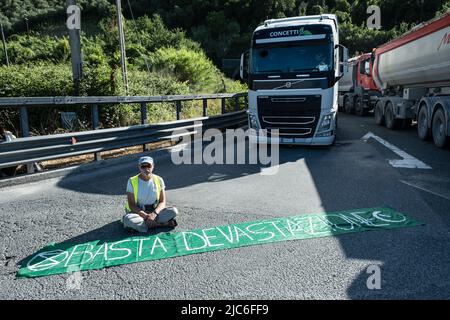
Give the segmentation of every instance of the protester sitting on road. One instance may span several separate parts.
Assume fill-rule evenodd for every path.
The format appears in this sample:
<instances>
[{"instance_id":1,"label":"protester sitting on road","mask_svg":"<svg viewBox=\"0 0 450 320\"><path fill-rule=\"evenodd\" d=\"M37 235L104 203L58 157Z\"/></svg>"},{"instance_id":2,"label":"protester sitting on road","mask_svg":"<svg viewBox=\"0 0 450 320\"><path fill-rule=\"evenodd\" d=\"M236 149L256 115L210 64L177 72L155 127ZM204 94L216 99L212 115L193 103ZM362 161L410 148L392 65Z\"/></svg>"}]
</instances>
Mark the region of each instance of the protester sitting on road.
<instances>
[{"instance_id":1,"label":"protester sitting on road","mask_svg":"<svg viewBox=\"0 0 450 320\"><path fill-rule=\"evenodd\" d=\"M159 176L153 174L154 164L153 158L146 156L139 159L138 164L140 171L138 175L129 178L127 186L127 203L125 207L125 214L122 219L125 228L129 230L136 230L140 232L147 232L149 228L153 228L165 226L176 227L177 223L175 219L178 213L177 207L166 207L166 197L164 180Z\"/></svg>"}]
</instances>

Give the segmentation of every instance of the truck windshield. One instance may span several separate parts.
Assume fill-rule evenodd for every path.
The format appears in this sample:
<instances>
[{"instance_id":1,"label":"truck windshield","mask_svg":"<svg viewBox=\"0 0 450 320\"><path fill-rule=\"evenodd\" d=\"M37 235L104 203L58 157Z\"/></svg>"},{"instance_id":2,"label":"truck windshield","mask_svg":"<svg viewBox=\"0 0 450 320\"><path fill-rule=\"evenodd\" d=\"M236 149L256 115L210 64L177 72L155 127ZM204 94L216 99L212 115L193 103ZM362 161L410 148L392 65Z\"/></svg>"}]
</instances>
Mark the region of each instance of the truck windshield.
<instances>
[{"instance_id":1,"label":"truck windshield","mask_svg":"<svg viewBox=\"0 0 450 320\"><path fill-rule=\"evenodd\" d=\"M333 53L331 43L321 43L319 44L314 44L302 45L298 44L294 45L274 47L275 46L254 48L253 47L251 61L251 73L257 74L266 73L280 73L299 72L322 71L328 71L332 69L332 61Z\"/></svg>"}]
</instances>

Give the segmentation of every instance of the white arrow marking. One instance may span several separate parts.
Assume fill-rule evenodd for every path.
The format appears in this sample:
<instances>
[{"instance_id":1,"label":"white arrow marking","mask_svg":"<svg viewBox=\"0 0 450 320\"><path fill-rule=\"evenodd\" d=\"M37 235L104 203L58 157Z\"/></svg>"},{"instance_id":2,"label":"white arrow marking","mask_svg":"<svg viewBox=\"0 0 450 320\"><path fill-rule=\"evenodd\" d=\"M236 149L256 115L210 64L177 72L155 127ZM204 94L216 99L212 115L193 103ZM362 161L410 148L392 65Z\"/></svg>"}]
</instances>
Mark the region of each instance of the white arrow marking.
<instances>
[{"instance_id":1,"label":"white arrow marking","mask_svg":"<svg viewBox=\"0 0 450 320\"><path fill-rule=\"evenodd\" d=\"M414 157L388 142L376 135L371 132L369 132L360 139L364 140L366 143L368 139L373 138L399 156L404 159L398 160L389 160L389 162L393 167L417 169L433 169L427 165L423 162Z\"/></svg>"}]
</instances>

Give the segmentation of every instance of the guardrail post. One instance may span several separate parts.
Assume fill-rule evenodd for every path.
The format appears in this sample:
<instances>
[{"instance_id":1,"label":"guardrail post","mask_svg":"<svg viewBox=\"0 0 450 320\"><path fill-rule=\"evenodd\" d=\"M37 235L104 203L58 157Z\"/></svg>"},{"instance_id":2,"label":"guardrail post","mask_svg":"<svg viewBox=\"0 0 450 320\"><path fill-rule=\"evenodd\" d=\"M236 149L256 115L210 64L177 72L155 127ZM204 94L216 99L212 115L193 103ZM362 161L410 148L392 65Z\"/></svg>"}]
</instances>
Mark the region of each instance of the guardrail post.
<instances>
[{"instance_id":1,"label":"guardrail post","mask_svg":"<svg viewBox=\"0 0 450 320\"><path fill-rule=\"evenodd\" d=\"M27 107L23 106L20 109L20 123L23 137L27 137L30 136L29 129L28 120L28 116Z\"/></svg>"},{"instance_id":2,"label":"guardrail post","mask_svg":"<svg viewBox=\"0 0 450 320\"><path fill-rule=\"evenodd\" d=\"M30 135L28 117L27 107L23 105L20 109L20 124L22 132L22 136L25 137L29 137ZM26 172L30 174L35 172L34 168L33 163L27 163L26 166Z\"/></svg>"},{"instance_id":3,"label":"guardrail post","mask_svg":"<svg viewBox=\"0 0 450 320\"><path fill-rule=\"evenodd\" d=\"M141 114L141 124L148 124L147 111L147 106L145 102L141 102L140 106L141 106L140 110ZM144 152L149 150L146 144L143 144L143 150Z\"/></svg>"},{"instance_id":4,"label":"guardrail post","mask_svg":"<svg viewBox=\"0 0 450 320\"><path fill-rule=\"evenodd\" d=\"M225 114L226 110L225 109L225 98L222 98L221 101L221 113L224 114Z\"/></svg>"},{"instance_id":5,"label":"guardrail post","mask_svg":"<svg viewBox=\"0 0 450 320\"><path fill-rule=\"evenodd\" d=\"M207 115L207 99L203 99L203 116L206 117Z\"/></svg>"},{"instance_id":6,"label":"guardrail post","mask_svg":"<svg viewBox=\"0 0 450 320\"><path fill-rule=\"evenodd\" d=\"M98 130L99 128L99 119L98 106L94 104L91 109L92 113L92 118L93 130ZM101 159L101 153L99 152L95 152L94 155L95 161L100 161Z\"/></svg>"},{"instance_id":7,"label":"guardrail post","mask_svg":"<svg viewBox=\"0 0 450 320\"><path fill-rule=\"evenodd\" d=\"M246 95L245 94L244 99L245 104L244 107L246 109L248 109L248 96Z\"/></svg>"},{"instance_id":8,"label":"guardrail post","mask_svg":"<svg viewBox=\"0 0 450 320\"><path fill-rule=\"evenodd\" d=\"M141 105L141 110L140 108L141 114L141 124L146 124L148 123L147 114L147 109L146 104L145 102L141 102L140 107Z\"/></svg>"},{"instance_id":9,"label":"guardrail post","mask_svg":"<svg viewBox=\"0 0 450 320\"><path fill-rule=\"evenodd\" d=\"M96 105L92 105L91 112L92 110L92 121L94 131L99 129L99 121L98 106Z\"/></svg>"},{"instance_id":10,"label":"guardrail post","mask_svg":"<svg viewBox=\"0 0 450 320\"><path fill-rule=\"evenodd\" d=\"M176 119L179 120L180 120L181 110L182 104L181 106L181 101L176 101Z\"/></svg>"},{"instance_id":11,"label":"guardrail post","mask_svg":"<svg viewBox=\"0 0 450 320\"><path fill-rule=\"evenodd\" d=\"M237 111L239 110L239 96L235 96L235 106L234 110Z\"/></svg>"}]
</instances>

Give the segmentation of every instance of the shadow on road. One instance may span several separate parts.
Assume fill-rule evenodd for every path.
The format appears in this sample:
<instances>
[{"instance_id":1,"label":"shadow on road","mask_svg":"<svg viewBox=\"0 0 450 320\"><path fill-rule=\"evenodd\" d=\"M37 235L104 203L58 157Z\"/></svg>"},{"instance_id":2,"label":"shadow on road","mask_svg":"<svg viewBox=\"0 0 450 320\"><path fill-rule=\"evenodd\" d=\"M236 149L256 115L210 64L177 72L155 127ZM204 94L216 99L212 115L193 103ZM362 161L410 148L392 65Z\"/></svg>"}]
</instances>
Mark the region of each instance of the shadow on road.
<instances>
[{"instance_id":1,"label":"shadow on road","mask_svg":"<svg viewBox=\"0 0 450 320\"><path fill-rule=\"evenodd\" d=\"M448 288L439 285L439 281L448 282L449 241L448 237L437 240L426 227L415 227L401 229L336 235L345 258L339 267L342 272L338 277L349 284L346 292L349 298L357 299L418 298L449 298ZM416 193L400 182L398 171L388 165L387 161L369 144L359 140L368 131L350 116L342 115L339 132L340 138L334 147L280 147L280 166L303 159L313 180L324 211L329 212L383 206L388 206L412 218L430 224L429 216L432 212ZM168 191L187 187L202 183L211 183L211 190L214 191L214 182L240 178L250 175L259 174L265 166L257 164L253 165L193 165L189 164L175 165L168 159L156 162L155 172L164 178ZM88 176L69 176L59 182L58 186L64 188L84 193L115 195L125 195L126 182L129 177L137 173L137 163L129 163L118 167L105 169ZM81 243L98 240L104 241L121 239L129 236L117 221L63 242L68 244ZM368 273L367 268L374 263L381 268L381 290L370 290L367 286ZM357 275L351 267L352 261L362 261L363 266ZM268 212L277 211L277 204L274 200L273 207L266 208ZM233 197L241 197L240 190L233 191ZM303 213L302 203L298 203L298 214ZM293 245L301 245L302 241L295 241ZM325 257L324 261L334 261Z\"/></svg>"},{"instance_id":2,"label":"shadow on road","mask_svg":"<svg viewBox=\"0 0 450 320\"><path fill-rule=\"evenodd\" d=\"M253 174L259 174L262 170L271 166L270 162L266 164L261 164L259 160L256 164L249 164L249 152L248 142L245 143L245 164L237 164L238 147L234 144L234 159L231 164L227 164L225 151L222 158L222 164L194 164L193 154L191 157L191 163L174 164L169 155L161 159L156 159L154 173L160 175L164 180L168 190L180 189L198 184L207 182L212 183L225 180L234 179ZM83 193L111 195L125 195L126 186L128 178L135 175L139 172L136 159L119 165L82 174L76 172L72 173L61 179L58 183L58 187ZM287 161L296 161L305 155L292 154L287 157L280 158L280 165ZM270 146L269 150L263 149L264 155L270 156ZM308 153L308 149L312 149L305 147L303 154ZM290 148L281 146L281 150ZM204 145L202 151L206 150ZM256 152L260 152L258 148Z\"/></svg>"},{"instance_id":3,"label":"shadow on road","mask_svg":"<svg viewBox=\"0 0 450 320\"><path fill-rule=\"evenodd\" d=\"M350 299L422 299L449 298L448 279L449 239L433 235L435 227L437 233L441 226L432 224L436 223L433 212L419 195L400 182L402 175L415 172L413 170L400 173L398 169L391 167L384 156L372 145L359 140L368 130L367 126L361 125L364 119L356 116L342 115L339 138L351 142L337 145L312 156L306 156L305 161L321 200L325 212L382 206L388 206L412 218L427 224L423 226L340 235L336 236L345 255L345 259L340 267L342 276L346 273L351 262L357 260L362 267L359 274L355 274L348 287L347 294ZM380 268L381 289L368 289L368 282L373 284L372 272L367 270L373 264ZM411 135L409 131L404 135Z\"/></svg>"}]
</instances>

